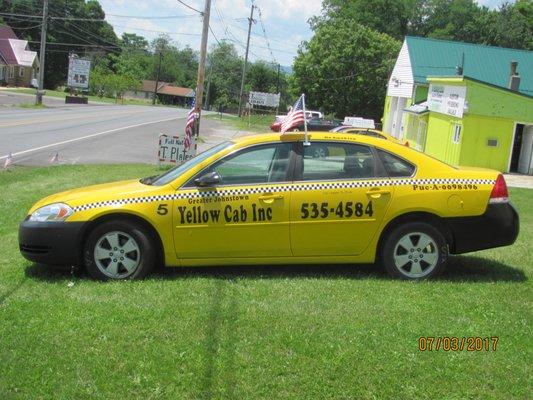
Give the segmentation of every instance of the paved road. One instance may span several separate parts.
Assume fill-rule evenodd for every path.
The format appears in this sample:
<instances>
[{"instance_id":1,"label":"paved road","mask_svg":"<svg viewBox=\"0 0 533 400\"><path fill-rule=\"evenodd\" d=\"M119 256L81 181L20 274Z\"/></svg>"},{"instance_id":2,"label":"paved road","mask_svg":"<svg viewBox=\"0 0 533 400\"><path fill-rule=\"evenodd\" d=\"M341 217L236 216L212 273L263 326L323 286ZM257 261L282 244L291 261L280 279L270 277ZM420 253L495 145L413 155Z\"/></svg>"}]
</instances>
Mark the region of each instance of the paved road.
<instances>
[{"instance_id":1,"label":"paved road","mask_svg":"<svg viewBox=\"0 0 533 400\"><path fill-rule=\"evenodd\" d=\"M105 105L65 106L57 105L53 108L43 109L0 108L0 163L11 151L16 165L47 165L52 157L58 152L61 163L93 163L138 162L156 163L157 139L160 133L171 135L183 132L187 110L167 107ZM211 129L217 122L202 120L202 132L210 145L216 138L211 138Z\"/></svg>"}]
</instances>

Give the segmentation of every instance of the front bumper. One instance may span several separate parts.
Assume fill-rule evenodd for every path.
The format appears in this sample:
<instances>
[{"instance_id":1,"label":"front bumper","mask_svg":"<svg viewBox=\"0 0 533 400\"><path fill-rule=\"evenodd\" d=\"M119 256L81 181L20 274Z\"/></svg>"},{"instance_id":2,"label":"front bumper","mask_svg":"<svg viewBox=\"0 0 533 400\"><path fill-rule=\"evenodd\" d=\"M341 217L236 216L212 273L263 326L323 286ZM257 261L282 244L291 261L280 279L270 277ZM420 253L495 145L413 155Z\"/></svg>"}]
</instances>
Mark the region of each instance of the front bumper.
<instances>
[{"instance_id":1,"label":"front bumper","mask_svg":"<svg viewBox=\"0 0 533 400\"><path fill-rule=\"evenodd\" d=\"M53 265L79 265L81 256L80 244L85 222L37 222L25 220L19 225L19 248L21 253L27 260L38 263Z\"/></svg>"},{"instance_id":2,"label":"front bumper","mask_svg":"<svg viewBox=\"0 0 533 400\"><path fill-rule=\"evenodd\" d=\"M499 204L489 204L486 211L483 215L474 217L449 218L447 221L453 236L453 243L450 249L451 254L459 254L491 248L510 245L514 243L519 233L519 217L514 207L509 203L501 203Z\"/></svg>"}]
</instances>

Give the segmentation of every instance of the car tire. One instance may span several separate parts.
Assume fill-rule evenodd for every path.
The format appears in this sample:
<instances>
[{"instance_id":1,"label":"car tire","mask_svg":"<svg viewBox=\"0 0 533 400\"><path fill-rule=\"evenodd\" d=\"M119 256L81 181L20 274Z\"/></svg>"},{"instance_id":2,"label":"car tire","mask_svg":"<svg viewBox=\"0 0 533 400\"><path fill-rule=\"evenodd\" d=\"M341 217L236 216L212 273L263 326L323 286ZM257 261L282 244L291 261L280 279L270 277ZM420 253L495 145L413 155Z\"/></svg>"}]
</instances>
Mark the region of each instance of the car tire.
<instances>
[{"instance_id":1,"label":"car tire","mask_svg":"<svg viewBox=\"0 0 533 400\"><path fill-rule=\"evenodd\" d=\"M137 224L127 221L116 220L105 222L95 227L90 233L86 240L83 252L83 258L86 269L92 278L102 281L132 279L143 279L153 268L157 259L157 253L156 248L149 234Z\"/></svg>"},{"instance_id":2,"label":"car tire","mask_svg":"<svg viewBox=\"0 0 533 400\"><path fill-rule=\"evenodd\" d=\"M387 271L392 277L407 280L424 280L435 276L440 273L444 269L448 256L448 245L442 233L436 228L428 223L418 222L409 222L398 226L389 233L384 240L381 247L379 257L380 262Z\"/></svg>"}]
</instances>

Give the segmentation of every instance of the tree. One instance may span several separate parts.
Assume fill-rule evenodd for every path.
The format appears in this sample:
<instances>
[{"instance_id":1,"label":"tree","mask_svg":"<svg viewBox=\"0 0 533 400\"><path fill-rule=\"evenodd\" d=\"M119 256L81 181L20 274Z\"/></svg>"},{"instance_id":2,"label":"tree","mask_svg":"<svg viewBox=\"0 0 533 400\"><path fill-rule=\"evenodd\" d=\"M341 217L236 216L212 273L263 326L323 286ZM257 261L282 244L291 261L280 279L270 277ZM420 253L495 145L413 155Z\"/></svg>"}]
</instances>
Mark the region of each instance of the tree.
<instances>
[{"instance_id":1,"label":"tree","mask_svg":"<svg viewBox=\"0 0 533 400\"><path fill-rule=\"evenodd\" d=\"M429 37L523 49L533 49L533 2L529 0L519 0L514 3L503 3L498 10L492 10L480 5L474 0L324 0L322 15L312 18L311 26L314 30L323 24L334 23L338 20L349 19L401 40L406 35Z\"/></svg>"},{"instance_id":2,"label":"tree","mask_svg":"<svg viewBox=\"0 0 533 400\"><path fill-rule=\"evenodd\" d=\"M338 19L333 23L322 23L315 29L315 33L311 41L302 43L294 63L294 75L292 87L295 96L306 92L306 102L310 108L321 108L326 113L332 113L339 117L350 115L363 116L380 119L388 76L391 71L400 48L401 43L389 36L366 27L351 19Z\"/></svg>"},{"instance_id":3,"label":"tree","mask_svg":"<svg viewBox=\"0 0 533 400\"><path fill-rule=\"evenodd\" d=\"M206 78L210 80L209 103L217 106L222 106L226 109L236 109L238 105L238 100L241 80L242 66L243 60L238 54L233 44L221 40L221 42L211 47L208 58L208 62L212 67L211 73L207 72Z\"/></svg>"}]
</instances>

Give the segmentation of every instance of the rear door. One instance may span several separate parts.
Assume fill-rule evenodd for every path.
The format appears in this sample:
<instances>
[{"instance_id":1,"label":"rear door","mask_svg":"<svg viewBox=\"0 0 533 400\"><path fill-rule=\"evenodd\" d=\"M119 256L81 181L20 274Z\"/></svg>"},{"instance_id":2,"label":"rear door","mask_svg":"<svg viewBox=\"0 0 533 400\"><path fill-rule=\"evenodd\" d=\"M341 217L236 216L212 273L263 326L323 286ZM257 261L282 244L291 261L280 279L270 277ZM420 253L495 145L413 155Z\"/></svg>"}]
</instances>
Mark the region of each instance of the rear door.
<instances>
[{"instance_id":1,"label":"rear door","mask_svg":"<svg viewBox=\"0 0 533 400\"><path fill-rule=\"evenodd\" d=\"M394 187L390 183L377 159L374 150L367 146L354 143L314 141L308 146L301 146L295 169L295 177L290 206L291 219L290 234L292 253L296 256L356 255L362 253L376 234L393 196Z\"/></svg>"}]
</instances>

